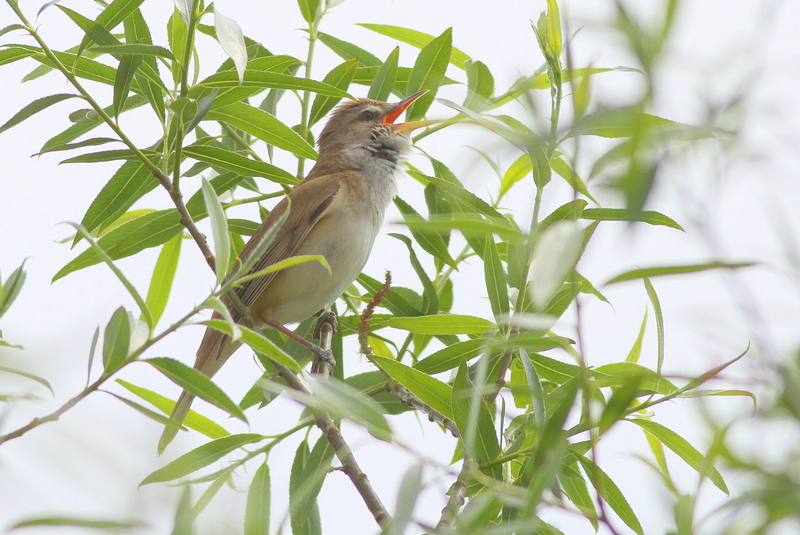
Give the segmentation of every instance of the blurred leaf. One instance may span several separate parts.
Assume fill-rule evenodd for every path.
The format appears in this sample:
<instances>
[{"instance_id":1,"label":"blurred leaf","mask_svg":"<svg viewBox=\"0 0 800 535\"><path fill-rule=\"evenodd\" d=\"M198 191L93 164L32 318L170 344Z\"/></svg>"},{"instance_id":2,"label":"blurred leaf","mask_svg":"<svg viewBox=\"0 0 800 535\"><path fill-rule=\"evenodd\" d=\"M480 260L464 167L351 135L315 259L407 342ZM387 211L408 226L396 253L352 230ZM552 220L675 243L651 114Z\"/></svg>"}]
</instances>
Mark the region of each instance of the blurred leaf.
<instances>
[{"instance_id":1,"label":"blurred leaf","mask_svg":"<svg viewBox=\"0 0 800 535\"><path fill-rule=\"evenodd\" d=\"M662 267L646 268L633 270L614 277L604 284L610 284L635 279L666 275L691 273L714 269L735 269L756 266L757 262L729 263L715 261L711 263L680 266Z\"/></svg>"},{"instance_id":2,"label":"blurred leaf","mask_svg":"<svg viewBox=\"0 0 800 535\"><path fill-rule=\"evenodd\" d=\"M364 23L358 25L401 42L405 43L420 49L423 49L432 42L435 38L431 35L414 30L391 25L373 24L369 24ZM465 62L470 60L470 57L456 48L452 48L449 52L449 57L448 61L460 69L465 69Z\"/></svg>"},{"instance_id":3,"label":"blurred leaf","mask_svg":"<svg viewBox=\"0 0 800 535\"><path fill-rule=\"evenodd\" d=\"M452 28L448 28L438 37L432 40L420 51L409 78L407 89L407 94L412 94L422 90L428 90L428 92L417 99L408 109L406 113L408 121L418 120L424 116L434 99L445 74L452 49Z\"/></svg>"},{"instance_id":4,"label":"blurred leaf","mask_svg":"<svg viewBox=\"0 0 800 535\"><path fill-rule=\"evenodd\" d=\"M121 367L127 360L130 342L130 324L127 311L123 307L119 307L112 316L104 331L103 354L103 364L106 375L111 375Z\"/></svg>"},{"instance_id":5,"label":"blurred leaf","mask_svg":"<svg viewBox=\"0 0 800 535\"><path fill-rule=\"evenodd\" d=\"M420 315L420 308L422 305L422 298L411 289L393 286L391 289L384 297L381 302L380 306L384 307L397 316L416 316ZM384 284L363 273L356 279L369 293L374 295Z\"/></svg>"},{"instance_id":6,"label":"blurred leaf","mask_svg":"<svg viewBox=\"0 0 800 535\"><path fill-rule=\"evenodd\" d=\"M209 442L179 457L165 466L149 474L139 485L142 486L150 483L171 481L183 477L207 466L243 446L261 441L264 437L258 434L239 434L225 437Z\"/></svg>"},{"instance_id":7,"label":"blurred leaf","mask_svg":"<svg viewBox=\"0 0 800 535\"><path fill-rule=\"evenodd\" d=\"M621 386L617 387L613 392L611 397L606 404L602 414L598 423L599 433L603 434L626 415L633 401L640 393L640 384L643 378L642 375L634 375L625 379Z\"/></svg>"},{"instance_id":8,"label":"blurred leaf","mask_svg":"<svg viewBox=\"0 0 800 535\"><path fill-rule=\"evenodd\" d=\"M151 312L153 320L153 324L156 325L161 317L167 305L172 286L177 268L183 237L180 233L164 244L160 253L153 271L146 299L146 303Z\"/></svg>"},{"instance_id":9,"label":"blurred leaf","mask_svg":"<svg viewBox=\"0 0 800 535\"><path fill-rule=\"evenodd\" d=\"M642 222L654 225L661 225L683 231L684 229L676 222L667 216L658 212L652 211L638 211L627 209L599 208L590 208L582 211L580 216L582 219L602 221L619 221Z\"/></svg>"},{"instance_id":10,"label":"blurred leaf","mask_svg":"<svg viewBox=\"0 0 800 535\"><path fill-rule=\"evenodd\" d=\"M186 390L191 394L201 398L246 423L247 420L239 407L204 374L173 359L162 357L158 357L143 360L156 368L169 379Z\"/></svg>"},{"instance_id":11,"label":"blurred leaf","mask_svg":"<svg viewBox=\"0 0 800 535\"><path fill-rule=\"evenodd\" d=\"M439 314L435 315L410 317L393 317L389 319L388 326L419 334L443 335L448 334L480 334L493 331L498 327L492 322L475 316L448 314Z\"/></svg>"},{"instance_id":12,"label":"blurred leaf","mask_svg":"<svg viewBox=\"0 0 800 535\"><path fill-rule=\"evenodd\" d=\"M35 100L23 108L1 126L0 127L0 133L1 133L22 122L37 113L55 104L71 98L78 98L78 95L72 94L56 94Z\"/></svg>"},{"instance_id":13,"label":"blurred leaf","mask_svg":"<svg viewBox=\"0 0 800 535\"><path fill-rule=\"evenodd\" d=\"M218 424L193 410L190 411L183 423L183 425L213 439L219 438L230 435L228 431ZM132 384L121 379L116 379L115 381L134 394L144 400L150 403L157 408L163 413L167 415L171 414L175 401L150 390Z\"/></svg>"},{"instance_id":14,"label":"blurred leaf","mask_svg":"<svg viewBox=\"0 0 800 535\"><path fill-rule=\"evenodd\" d=\"M395 84L397 77L399 55L400 49L396 46L384 62L377 71L370 86L367 96L367 98L380 101L387 101Z\"/></svg>"},{"instance_id":15,"label":"blurred leaf","mask_svg":"<svg viewBox=\"0 0 800 535\"><path fill-rule=\"evenodd\" d=\"M587 457L578 454L574 452L570 452L580 463L593 486L601 497L611 508L624 523L638 535L644 535L643 529L637 517L619 488L604 471Z\"/></svg>"},{"instance_id":16,"label":"blurred leaf","mask_svg":"<svg viewBox=\"0 0 800 535\"><path fill-rule=\"evenodd\" d=\"M343 90L347 91L357 69L359 64L358 60L348 60L333 69L324 77L323 82ZM309 127L315 124L331 111L336 104L341 101L341 97L335 97L318 94L314 99L309 116Z\"/></svg>"},{"instance_id":17,"label":"blurred leaf","mask_svg":"<svg viewBox=\"0 0 800 535\"><path fill-rule=\"evenodd\" d=\"M556 293L573 270L583 250L583 234L580 228L571 222L563 221L552 225L543 231L535 247L528 275L528 281L534 304L538 310L542 310L545 306Z\"/></svg>"},{"instance_id":18,"label":"blurred leaf","mask_svg":"<svg viewBox=\"0 0 800 535\"><path fill-rule=\"evenodd\" d=\"M8 527L7 530L12 531L21 528L43 526L55 526L76 527L105 530L116 529L128 529L147 526L145 523L138 521L129 521L125 522L106 520L95 520L65 517L41 517L20 521Z\"/></svg>"},{"instance_id":19,"label":"blurred leaf","mask_svg":"<svg viewBox=\"0 0 800 535\"><path fill-rule=\"evenodd\" d=\"M426 374L402 364L394 360L381 357L373 356L371 360L392 378L404 386L413 394L425 403L446 417L452 419L454 414L451 407L452 387Z\"/></svg>"},{"instance_id":20,"label":"blurred leaf","mask_svg":"<svg viewBox=\"0 0 800 535\"><path fill-rule=\"evenodd\" d=\"M596 531L597 529L597 512L586 482L582 475L575 465L571 465L565 466L561 474L559 474L558 479L565 493L569 499L581 513L589 519Z\"/></svg>"},{"instance_id":21,"label":"blurred leaf","mask_svg":"<svg viewBox=\"0 0 800 535\"><path fill-rule=\"evenodd\" d=\"M709 460L683 438L673 431L655 422L649 420L638 418L632 418L627 420L638 425L659 440L699 473L701 476L708 477L714 485L727 495L729 491L722 476Z\"/></svg>"},{"instance_id":22,"label":"blurred leaf","mask_svg":"<svg viewBox=\"0 0 800 535\"><path fill-rule=\"evenodd\" d=\"M420 311L422 315L435 314L439 312L439 302L437 290L430 278L425 271L418 259L411 240L406 236L390 232L390 236L403 242L406 246L409 252L409 259L414 270L423 286L424 290L422 304Z\"/></svg>"},{"instance_id":23,"label":"blurred leaf","mask_svg":"<svg viewBox=\"0 0 800 535\"><path fill-rule=\"evenodd\" d=\"M464 64L466 69L467 79L467 96L463 105L466 108L479 111L483 108L492 96L494 92L494 79L488 67L482 61L466 61Z\"/></svg>"},{"instance_id":24,"label":"blurred leaf","mask_svg":"<svg viewBox=\"0 0 800 535\"><path fill-rule=\"evenodd\" d=\"M594 372L603 375L597 375L595 379L599 387L620 387L625 385L630 379L635 377L639 379L639 388L645 391L656 392L665 395L669 395L678 391L678 387L670 381L654 371L638 364L630 362L617 362L595 367Z\"/></svg>"},{"instance_id":25,"label":"blurred leaf","mask_svg":"<svg viewBox=\"0 0 800 535\"><path fill-rule=\"evenodd\" d=\"M0 366L0 371L10 373L24 377L25 377L41 384L50 390L51 394L55 394L51 386L47 380L37 375L21 370L1 365Z\"/></svg>"},{"instance_id":26,"label":"blurred leaf","mask_svg":"<svg viewBox=\"0 0 800 535\"><path fill-rule=\"evenodd\" d=\"M280 184L294 184L298 182L296 178L287 172L270 164L260 161L252 160L238 153L216 147L193 144L183 148L183 154L199 161L231 171L244 176L252 176L263 177Z\"/></svg>"},{"instance_id":27,"label":"blurred leaf","mask_svg":"<svg viewBox=\"0 0 800 535\"><path fill-rule=\"evenodd\" d=\"M157 413L137 403L111 392L106 392L127 405L137 411L160 424L178 428L183 428L182 424L175 421L167 417Z\"/></svg>"},{"instance_id":28,"label":"blurred leaf","mask_svg":"<svg viewBox=\"0 0 800 535\"><path fill-rule=\"evenodd\" d=\"M334 452L325 437L319 437L312 451L308 451L308 443L304 440L297 449L292 465L289 483L290 518L292 535L321 535L322 531L317 497L330 467L330 462L333 457Z\"/></svg>"},{"instance_id":29,"label":"blurred leaf","mask_svg":"<svg viewBox=\"0 0 800 535\"><path fill-rule=\"evenodd\" d=\"M270 531L270 501L271 491L270 474L268 462L266 460L257 470L250 485L247 497L244 524L244 535L269 535Z\"/></svg>"},{"instance_id":30,"label":"blurred leaf","mask_svg":"<svg viewBox=\"0 0 800 535\"><path fill-rule=\"evenodd\" d=\"M194 535L192 522L191 499L191 487L187 484L183 490L176 508L174 527L170 535Z\"/></svg>"},{"instance_id":31,"label":"blurred leaf","mask_svg":"<svg viewBox=\"0 0 800 535\"><path fill-rule=\"evenodd\" d=\"M242 81L247 64L248 56L241 28L236 21L223 15L219 11L218 6L215 5L214 16L216 35L218 41L227 55L232 59L239 77L240 82Z\"/></svg>"},{"instance_id":32,"label":"blurred leaf","mask_svg":"<svg viewBox=\"0 0 800 535\"><path fill-rule=\"evenodd\" d=\"M312 392L312 396L302 396L307 400L302 402L310 402L310 406L328 413L335 418L346 418L366 428L374 437L391 442L392 434L387 422L378 403L358 390L339 380L332 378L324 380L311 377L308 382ZM290 396L294 397L298 392L289 392Z\"/></svg>"},{"instance_id":33,"label":"blurred leaf","mask_svg":"<svg viewBox=\"0 0 800 535\"><path fill-rule=\"evenodd\" d=\"M466 362L477 356L481 353L484 343L483 339L477 338L453 344L433 353L415 364L414 368L426 374L437 374L458 367L461 363Z\"/></svg>"}]
</instances>

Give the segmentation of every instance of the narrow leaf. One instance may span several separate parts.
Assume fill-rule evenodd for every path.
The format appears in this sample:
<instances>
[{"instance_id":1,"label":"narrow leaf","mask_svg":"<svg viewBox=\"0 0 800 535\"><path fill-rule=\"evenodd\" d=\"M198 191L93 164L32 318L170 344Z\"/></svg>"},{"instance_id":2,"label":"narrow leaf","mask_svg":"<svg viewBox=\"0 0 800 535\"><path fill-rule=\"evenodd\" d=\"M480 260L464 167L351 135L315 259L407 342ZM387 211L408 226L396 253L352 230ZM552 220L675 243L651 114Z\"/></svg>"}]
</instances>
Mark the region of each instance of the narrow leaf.
<instances>
[{"instance_id":1,"label":"narrow leaf","mask_svg":"<svg viewBox=\"0 0 800 535\"><path fill-rule=\"evenodd\" d=\"M257 434L240 434L224 437L207 443L181 456L167 465L149 474L139 485L142 486L150 483L171 481L193 473L198 470L207 466L243 446L263 440L264 436Z\"/></svg>"},{"instance_id":2,"label":"narrow leaf","mask_svg":"<svg viewBox=\"0 0 800 535\"><path fill-rule=\"evenodd\" d=\"M152 314L153 320L153 325L157 324L165 309L168 301L177 268L179 258L183 239L183 234L177 234L163 246L156 263L153 272L145 301Z\"/></svg>"},{"instance_id":3,"label":"narrow leaf","mask_svg":"<svg viewBox=\"0 0 800 535\"><path fill-rule=\"evenodd\" d=\"M30 103L17 113L0 127L0 133L1 133L22 122L33 115L59 102L72 98L79 98L79 95L69 94L57 94L38 99Z\"/></svg>"},{"instance_id":4,"label":"narrow leaf","mask_svg":"<svg viewBox=\"0 0 800 535\"><path fill-rule=\"evenodd\" d=\"M227 55L232 59L239 77L240 84L242 82L247 63L247 52L241 28L236 21L221 14L217 6L215 4L214 16L216 35L218 41Z\"/></svg>"},{"instance_id":5,"label":"narrow leaf","mask_svg":"<svg viewBox=\"0 0 800 535\"><path fill-rule=\"evenodd\" d=\"M203 399L243 421L247 423L247 420L239 407L205 375L173 359L161 357L144 360L152 365L172 381L194 395Z\"/></svg>"},{"instance_id":6,"label":"narrow leaf","mask_svg":"<svg viewBox=\"0 0 800 535\"><path fill-rule=\"evenodd\" d=\"M389 319L388 326L419 334L445 335L450 334L480 334L496 330L497 326L489 320L473 316L449 314L440 314L427 316L407 317L393 317Z\"/></svg>"},{"instance_id":7,"label":"narrow leaf","mask_svg":"<svg viewBox=\"0 0 800 535\"><path fill-rule=\"evenodd\" d=\"M421 400L446 417L452 419L453 413L451 405L452 395L452 387L426 374L388 358L373 356L372 361L394 379L404 386Z\"/></svg>"},{"instance_id":8,"label":"narrow leaf","mask_svg":"<svg viewBox=\"0 0 800 535\"><path fill-rule=\"evenodd\" d=\"M324 78L322 82L346 91L349 87L352 80L359 65L358 60L348 60L332 69ZM309 126L315 124L325 116L342 98L318 94L314 99L309 116Z\"/></svg>"},{"instance_id":9,"label":"narrow leaf","mask_svg":"<svg viewBox=\"0 0 800 535\"><path fill-rule=\"evenodd\" d=\"M221 283L227 277L231 259L231 251L230 236L228 231L227 218L223 208L213 188L207 180L203 179L202 184L202 189L206 207L211 223L215 249L215 267L217 278L217 284Z\"/></svg>"},{"instance_id":10,"label":"narrow leaf","mask_svg":"<svg viewBox=\"0 0 800 535\"><path fill-rule=\"evenodd\" d=\"M244 525L244 535L269 535L270 531L270 477L269 466L266 460L256 472L250 485L247 496Z\"/></svg>"},{"instance_id":11,"label":"narrow leaf","mask_svg":"<svg viewBox=\"0 0 800 535\"><path fill-rule=\"evenodd\" d=\"M611 279L604 284L609 284L642 278L648 278L657 276L692 273L704 271L712 269L736 269L754 266L757 262L729 263L716 261L704 264L678 266L646 268L629 271Z\"/></svg>"}]
</instances>

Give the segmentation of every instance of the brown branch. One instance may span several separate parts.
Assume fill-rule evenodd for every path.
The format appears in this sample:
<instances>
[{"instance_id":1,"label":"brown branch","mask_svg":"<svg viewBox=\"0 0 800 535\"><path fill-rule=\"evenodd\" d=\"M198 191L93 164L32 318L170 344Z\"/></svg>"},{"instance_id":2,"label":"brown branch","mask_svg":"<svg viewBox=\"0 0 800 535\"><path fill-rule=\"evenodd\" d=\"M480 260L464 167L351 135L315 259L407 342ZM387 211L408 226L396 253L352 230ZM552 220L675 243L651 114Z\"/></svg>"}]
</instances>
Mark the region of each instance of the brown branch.
<instances>
[{"instance_id":1,"label":"brown branch","mask_svg":"<svg viewBox=\"0 0 800 535\"><path fill-rule=\"evenodd\" d=\"M472 461L466 453L463 460L462 468L456 480L450 490L450 496L445 506L442 511L440 519L436 527L436 531L444 530L451 527L458 512L465 502L465 496L468 484L468 479Z\"/></svg>"},{"instance_id":2,"label":"brown branch","mask_svg":"<svg viewBox=\"0 0 800 535\"><path fill-rule=\"evenodd\" d=\"M387 382L385 386L385 390L396 395L402 403L426 415L429 421L437 423L450 432L453 437L458 438L460 435L455 422L446 417L422 401L411 393L407 388L400 384Z\"/></svg>"}]
</instances>

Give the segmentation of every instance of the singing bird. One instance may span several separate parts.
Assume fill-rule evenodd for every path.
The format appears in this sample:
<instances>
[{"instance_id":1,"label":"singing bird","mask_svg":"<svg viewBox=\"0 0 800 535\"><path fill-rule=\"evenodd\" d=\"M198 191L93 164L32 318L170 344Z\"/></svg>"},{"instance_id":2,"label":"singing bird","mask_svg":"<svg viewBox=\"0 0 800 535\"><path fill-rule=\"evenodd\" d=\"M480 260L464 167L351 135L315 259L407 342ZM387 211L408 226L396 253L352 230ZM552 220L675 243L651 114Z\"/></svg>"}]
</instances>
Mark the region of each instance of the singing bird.
<instances>
[{"instance_id":1,"label":"singing bird","mask_svg":"<svg viewBox=\"0 0 800 535\"><path fill-rule=\"evenodd\" d=\"M330 273L318 262L307 262L248 281L234 290L255 319L265 326L300 322L320 311L327 311L333 303L356 278L366 264L387 208L396 193L396 179L401 170L401 161L411 148L410 131L429 123L421 121L395 124L396 120L410 104L427 91L420 91L395 104L361 98L337 106L318 138L319 158L309 174L271 211L241 253L240 260L248 259L265 234L272 228L288 208L290 213L266 250L249 271L255 273L289 257L297 255L323 255L330 266ZM221 332L208 328L197 352L194 368L210 377L215 374L240 345ZM195 396L183 391L171 415L172 421L183 422ZM159 442L159 452L163 451L177 433L178 427L167 426ZM235 308L229 307L235 322L241 319Z\"/></svg>"}]
</instances>

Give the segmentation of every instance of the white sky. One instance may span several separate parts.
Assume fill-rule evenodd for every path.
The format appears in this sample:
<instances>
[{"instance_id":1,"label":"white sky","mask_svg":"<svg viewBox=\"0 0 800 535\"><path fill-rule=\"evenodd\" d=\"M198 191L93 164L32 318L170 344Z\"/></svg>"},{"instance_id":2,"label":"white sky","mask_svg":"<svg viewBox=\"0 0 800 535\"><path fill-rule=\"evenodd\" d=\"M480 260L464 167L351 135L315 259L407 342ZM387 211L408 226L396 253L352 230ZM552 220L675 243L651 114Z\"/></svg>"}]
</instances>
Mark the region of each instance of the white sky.
<instances>
[{"instance_id":1,"label":"white sky","mask_svg":"<svg viewBox=\"0 0 800 535\"><path fill-rule=\"evenodd\" d=\"M705 262L710 258L762 261L762 266L728 278L716 273L654 281L664 309L667 334L665 372L678 376L695 375L737 355L753 340L758 347L730 373L752 389L765 361L780 359L798 346L797 322L800 315L798 274L788 259L800 235L800 217L794 207L799 196L797 87L800 80L800 3L788 1L683 1L657 85L657 114L688 123L702 123L708 111L741 99L725 116L741 132L735 146L724 152L683 146L684 158L664 173L651 208L663 211L685 225L686 234L662 228L602 224L578 269L597 285L633 267ZM118 164L57 166L60 154L30 159L46 139L67 126L65 103L0 136L3 166L0 176L0 270L5 278L27 257L28 282L0 325L6 340L23 345L26 351L0 350L0 364L26 369L50 379L57 398L16 404L1 413L2 430L11 430L59 406L83 387L89 345L96 325L104 326L118 305L135 306L107 269L93 266L50 285L51 276L76 254L55 241L70 234L63 221L77 221ZM204 442L196 433L183 434L162 459L154 455L160 427L105 394L96 394L55 422L3 446L0 462L0 529L29 515L74 515L92 518L145 519L149 526L134 533L166 533L178 495L175 489L157 484L135 489L143 477L176 456ZM347 0L324 20L322 30L385 57L397 43L357 26L356 22L395 24L437 35L454 26L454 45L490 67L500 90L542 64L529 23L545 8L545 1L409 0L402 2ZM620 426L604 438L600 462L629 498L647 533L664 533L671 525L670 498L648 468L633 456L647 451L640 432ZM585 300L585 355L592 366L625 359L648 301L640 283L626 283L602 289L614 305ZM216 5L271 51L305 57L305 40L295 3L221 0ZM419 146L448 164L471 190L485 197L497 189L494 174L465 144L495 152L507 166L517 155L500 147L490 135L466 126L424 140ZM574 42L575 64L602 67L633 64L633 58L619 48L620 38L607 29L612 2L571 0L562 6L572 29L582 27ZM377 444L351 425L344 428L360 462L389 509L394 509L397 484L414 459L396 445ZM325 533L377 533L374 523L344 475L335 472L323 488L320 503ZM2 67L1 124L34 98L71 89L54 75L21 85L17 82L34 66L28 61ZM174 319L208 293L214 278L190 243L186 242L166 320ZM235 533L241 530L246 490L254 465L233 490L224 488L202 516L199 533ZM455 443L432 425L408 415L390 421L402 441L446 464ZM419 289L404 252L384 232L365 271L376 277L391 268L396 284ZM708 437L691 401L658 408L656 420L678 431L701 449ZM456 279L458 298L454 311L489 317L479 264L464 269ZM299 436L272 452L273 532L286 511L288 471ZM257 365L242 351L214 380L237 401L259 374ZM636 74L618 73L594 77L599 103L625 103L638 89ZM266 434L288 428L300 410L290 402L276 402L263 411L249 413L252 429ZM77 43L78 34L58 9L50 8L38 20L39 30L56 49ZM149 353L192 362L202 329L185 329ZM429 486L417 509L417 518L435 523L450 481L429 470ZM143 364L125 369L122 378L174 396L178 389ZM156 250L119 263L141 291L145 291ZM751 402L726 397L709 405L712 413L728 419L749 415ZM171 2L145 2L157 44L166 44L163 27ZM529 221L532 199L531 186L521 183L505 206ZM590 533L591 526L568 514L544 516L567 533ZM557 178L547 190L543 214L572 198ZM697 475L679 462L671 462L672 471L686 493L695 491ZM319 79L340 60L321 45L313 74ZM423 210L424 204L417 182L407 178L400 185L400 195ZM655 326L651 313L642 363L655 366ZM142 145L155 140L146 123L122 122ZM206 39L206 73L225 58L218 46ZM42 391L3 374L1 392ZM136 206L166 208L169 199L158 189ZM90 17L96 12L93 2L65 0L64 4ZM557 330L568 337L574 331L574 314L568 313ZM462 101L464 88L450 85L439 96ZM716 490L704 488L706 511L723 497ZM417 50L401 45L401 65L411 66ZM741 423L740 436L777 432ZM10 9L1 4L0 27L14 22ZM222 421L222 413L199 402L195 408ZM42 2L21 1L24 10L32 18ZM435 103L428 116L449 117L449 109ZM351 351L347 369L368 369ZM606 205L618 205L619 200L597 188ZM643 16L661 2L639 2ZM224 422L234 433L247 430L235 422ZM366 88L355 87L353 94L366 95ZM288 122L293 110L280 114ZM423 157L411 161L424 167Z\"/></svg>"}]
</instances>

